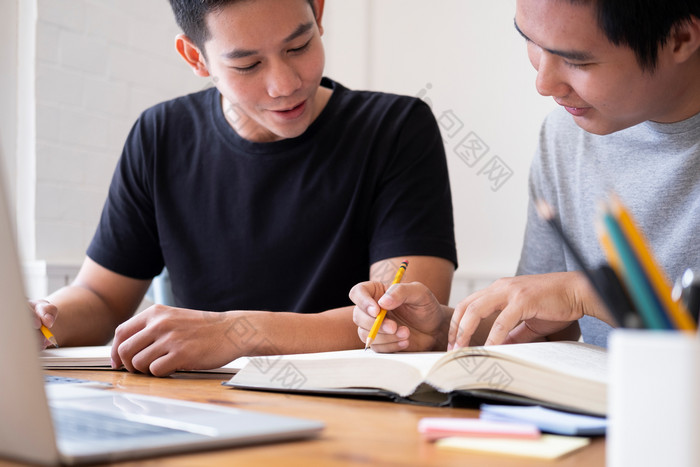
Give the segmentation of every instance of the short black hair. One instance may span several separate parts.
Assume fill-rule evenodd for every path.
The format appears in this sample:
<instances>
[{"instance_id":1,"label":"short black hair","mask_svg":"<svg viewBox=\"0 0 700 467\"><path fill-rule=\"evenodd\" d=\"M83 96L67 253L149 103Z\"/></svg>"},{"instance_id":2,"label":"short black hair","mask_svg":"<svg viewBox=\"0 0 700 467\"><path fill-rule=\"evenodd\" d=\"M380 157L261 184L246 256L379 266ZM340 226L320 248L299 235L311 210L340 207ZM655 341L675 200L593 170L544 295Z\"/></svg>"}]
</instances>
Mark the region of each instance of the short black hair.
<instances>
[{"instance_id":1,"label":"short black hair","mask_svg":"<svg viewBox=\"0 0 700 467\"><path fill-rule=\"evenodd\" d=\"M202 54L205 54L204 45L210 37L210 32L207 27L206 20L208 14L219 10L232 3L239 1L252 1L250 0L169 0L177 23L185 35L189 37ZM315 16L316 12L313 0L307 0Z\"/></svg>"},{"instance_id":2,"label":"short black hair","mask_svg":"<svg viewBox=\"0 0 700 467\"><path fill-rule=\"evenodd\" d=\"M675 28L686 22L690 21L692 17L700 18L700 1L696 0L568 0L574 4L588 4L593 3L599 25L610 42L616 45L626 45L632 49L641 68L646 71L653 72L658 64L658 49L669 40Z\"/></svg>"}]
</instances>

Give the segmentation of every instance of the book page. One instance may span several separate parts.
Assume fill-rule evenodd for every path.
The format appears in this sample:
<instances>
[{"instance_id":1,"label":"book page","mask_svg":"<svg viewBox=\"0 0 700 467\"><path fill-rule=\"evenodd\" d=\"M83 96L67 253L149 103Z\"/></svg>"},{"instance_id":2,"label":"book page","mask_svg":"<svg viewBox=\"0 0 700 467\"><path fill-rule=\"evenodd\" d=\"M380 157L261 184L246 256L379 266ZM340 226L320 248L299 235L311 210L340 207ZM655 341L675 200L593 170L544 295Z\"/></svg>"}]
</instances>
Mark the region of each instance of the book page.
<instances>
[{"instance_id":1,"label":"book page","mask_svg":"<svg viewBox=\"0 0 700 467\"><path fill-rule=\"evenodd\" d=\"M42 366L46 369L98 369L111 370L111 345L103 346L89 346L50 348L42 350L39 354ZM190 372L221 373L233 374L240 370L248 361L248 357L241 357L219 368L203 370L186 370Z\"/></svg>"},{"instance_id":2,"label":"book page","mask_svg":"<svg viewBox=\"0 0 700 467\"><path fill-rule=\"evenodd\" d=\"M441 391L466 390L482 390L503 392L540 401L555 406L598 415L604 414L606 410L606 366L607 354L605 349L576 342L544 342L540 343L516 344L497 346L463 348L449 353L435 366L426 382Z\"/></svg>"},{"instance_id":3,"label":"book page","mask_svg":"<svg viewBox=\"0 0 700 467\"><path fill-rule=\"evenodd\" d=\"M356 350L303 354L250 357L250 363L229 381L234 385L274 389L307 390L353 388L372 388L385 390L404 396L410 395L422 382L435 362L442 356L444 352L382 354L360 349Z\"/></svg>"},{"instance_id":4,"label":"book page","mask_svg":"<svg viewBox=\"0 0 700 467\"><path fill-rule=\"evenodd\" d=\"M105 346L64 347L43 349L40 353L40 359L44 368L63 368L67 367L80 368L111 367L111 345Z\"/></svg>"},{"instance_id":5,"label":"book page","mask_svg":"<svg viewBox=\"0 0 700 467\"><path fill-rule=\"evenodd\" d=\"M382 359L399 361L414 367L424 376L428 374L430 370L437 361L447 353L445 352L425 352L411 353L407 352L391 353L379 353L372 350L356 349L352 350L335 351L315 353L282 355L280 358L291 361L323 361L341 359L364 359L368 360L377 359ZM267 358L265 357L251 357L254 358Z\"/></svg>"},{"instance_id":6,"label":"book page","mask_svg":"<svg viewBox=\"0 0 700 467\"><path fill-rule=\"evenodd\" d=\"M546 342L530 344L515 344L484 347L479 348L487 353L491 353L509 357L516 360L525 362L530 365L534 365L571 375L604 383L607 381L607 351L603 348L578 342L565 342Z\"/></svg>"},{"instance_id":7,"label":"book page","mask_svg":"<svg viewBox=\"0 0 700 467\"><path fill-rule=\"evenodd\" d=\"M408 363L420 371L421 375L425 378L433 367L447 352L426 352L412 353L408 352L392 353L378 353L373 351L367 350L368 358L380 358L390 360L394 360Z\"/></svg>"}]
</instances>

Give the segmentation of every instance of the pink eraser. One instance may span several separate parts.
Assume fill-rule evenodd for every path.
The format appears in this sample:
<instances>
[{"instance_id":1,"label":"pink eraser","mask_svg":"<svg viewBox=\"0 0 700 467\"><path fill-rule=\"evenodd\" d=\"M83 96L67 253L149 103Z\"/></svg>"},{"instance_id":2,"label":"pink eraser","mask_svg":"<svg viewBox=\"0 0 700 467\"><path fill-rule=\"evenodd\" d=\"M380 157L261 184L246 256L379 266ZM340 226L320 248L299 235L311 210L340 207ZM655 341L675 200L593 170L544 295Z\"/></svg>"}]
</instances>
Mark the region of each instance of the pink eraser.
<instances>
[{"instance_id":1,"label":"pink eraser","mask_svg":"<svg viewBox=\"0 0 700 467\"><path fill-rule=\"evenodd\" d=\"M418 428L419 432L427 439L432 440L450 436L481 437L492 437L515 438L535 439L540 437L540 432L536 425L518 422L500 422L485 420L474 418L424 418L419 421Z\"/></svg>"}]
</instances>

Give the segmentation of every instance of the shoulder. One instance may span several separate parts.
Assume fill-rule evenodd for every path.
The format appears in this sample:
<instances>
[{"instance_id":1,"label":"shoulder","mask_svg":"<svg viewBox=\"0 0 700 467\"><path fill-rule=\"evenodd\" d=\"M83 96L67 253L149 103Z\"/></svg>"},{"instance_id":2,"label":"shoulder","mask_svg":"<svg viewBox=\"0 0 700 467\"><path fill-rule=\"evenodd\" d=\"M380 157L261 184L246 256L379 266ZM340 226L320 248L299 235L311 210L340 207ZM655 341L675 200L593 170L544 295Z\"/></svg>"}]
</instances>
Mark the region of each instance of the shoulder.
<instances>
[{"instance_id":1,"label":"shoulder","mask_svg":"<svg viewBox=\"0 0 700 467\"><path fill-rule=\"evenodd\" d=\"M203 117L208 117L211 113L212 105L218 95L218 90L212 87L185 95L159 103L148 108L141 113L138 120L143 123L155 123L167 121L170 123L176 123L185 120L189 123L200 123L206 121Z\"/></svg>"},{"instance_id":2,"label":"shoulder","mask_svg":"<svg viewBox=\"0 0 700 467\"><path fill-rule=\"evenodd\" d=\"M433 114L426 103L415 97L379 91L361 90L351 90L341 84L324 77L323 84L329 86L334 92L334 108L346 118L353 118L368 119L373 122L395 120L403 122L408 119L415 118L434 120Z\"/></svg>"},{"instance_id":3,"label":"shoulder","mask_svg":"<svg viewBox=\"0 0 700 467\"><path fill-rule=\"evenodd\" d=\"M218 91L214 87L179 97L153 105L142 112L133 125L124 144L123 159L131 159L143 162L147 160L153 160L162 154L172 157L190 144L193 134L197 137L208 134L206 130L213 118L212 106L218 97Z\"/></svg>"}]
</instances>

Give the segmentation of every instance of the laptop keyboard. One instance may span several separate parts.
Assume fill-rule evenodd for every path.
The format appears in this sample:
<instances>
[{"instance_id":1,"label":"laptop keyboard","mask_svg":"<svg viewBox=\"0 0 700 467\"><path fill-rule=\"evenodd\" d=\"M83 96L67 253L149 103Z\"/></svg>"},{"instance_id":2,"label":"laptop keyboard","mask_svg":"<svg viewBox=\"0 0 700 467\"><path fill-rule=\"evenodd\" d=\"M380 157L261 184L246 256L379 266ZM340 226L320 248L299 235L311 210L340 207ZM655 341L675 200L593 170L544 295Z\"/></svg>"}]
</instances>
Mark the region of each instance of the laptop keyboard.
<instances>
[{"instance_id":1,"label":"laptop keyboard","mask_svg":"<svg viewBox=\"0 0 700 467\"><path fill-rule=\"evenodd\" d=\"M112 387L111 383L90 380L70 377L49 375L44 375L44 385L63 385L65 384L78 385L85 387L108 388Z\"/></svg>"},{"instance_id":2,"label":"laptop keyboard","mask_svg":"<svg viewBox=\"0 0 700 467\"><path fill-rule=\"evenodd\" d=\"M61 438L88 441L95 440L118 439L136 437L141 438L151 436L160 436L175 433L182 433L182 430L169 428L118 418L105 414L95 413L69 408L55 408L51 408L56 432Z\"/></svg>"},{"instance_id":3,"label":"laptop keyboard","mask_svg":"<svg viewBox=\"0 0 700 467\"><path fill-rule=\"evenodd\" d=\"M48 375L44 375L44 380L45 384L64 384L87 383L92 381L82 379L69 377L61 376Z\"/></svg>"}]
</instances>

